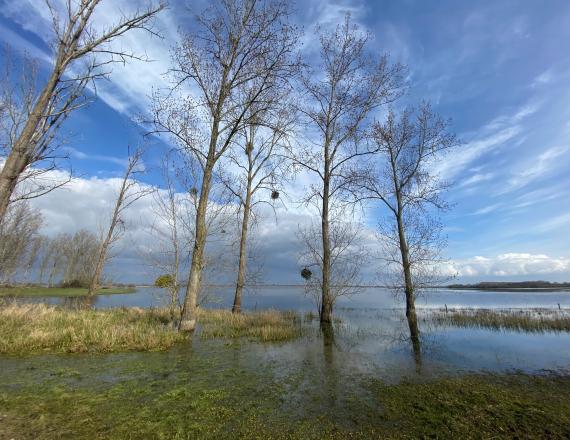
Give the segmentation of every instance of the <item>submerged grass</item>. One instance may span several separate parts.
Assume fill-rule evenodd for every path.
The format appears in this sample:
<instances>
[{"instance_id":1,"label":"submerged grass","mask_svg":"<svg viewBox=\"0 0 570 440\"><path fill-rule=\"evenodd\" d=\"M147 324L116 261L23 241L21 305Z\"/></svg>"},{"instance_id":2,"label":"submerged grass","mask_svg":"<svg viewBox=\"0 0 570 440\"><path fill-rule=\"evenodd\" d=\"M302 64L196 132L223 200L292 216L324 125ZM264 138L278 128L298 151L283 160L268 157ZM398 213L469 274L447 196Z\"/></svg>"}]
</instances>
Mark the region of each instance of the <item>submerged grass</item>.
<instances>
[{"instance_id":1,"label":"submerged grass","mask_svg":"<svg viewBox=\"0 0 570 440\"><path fill-rule=\"evenodd\" d=\"M81 309L73 310L42 304L20 304L15 302L0 307L0 354L22 354L48 352L65 353L140 351L166 350L189 336L177 331L176 326L168 309L117 308L100 310L94 309ZM296 338L303 334L300 318L294 312L266 311L244 313L236 315L226 310L203 310L199 310L199 322L201 326L200 336L204 338L239 338L243 337L262 342L284 341Z\"/></svg>"},{"instance_id":2,"label":"submerged grass","mask_svg":"<svg viewBox=\"0 0 570 440\"><path fill-rule=\"evenodd\" d=\"M67 288L55 287L33 286L19 286L5 287L0 287L0 297L35 297L39 296L52 297L70 297L87 296L89 290L85 288ZM124 294L134 293L137 289L128 287L102 287L95 292L95 295Z\"/></svg>"},{"instance_id":3,"label":"submerged grass","mask_svg":"<svg viewBox=\"0 0 570 440\"><path fill-rule=\"evenodd\" d=\"M493 438L536 438L565 439L570 437L570 379L566 377L490 376L479 375L443 379L426 383L404 383L397 385L387 385L379 381L368 384L374 404L357 399L343 414L332 414L324 410L318 416L300 417L297 412L289 412L282 402L287 401L286 390L259 373L241 372L237 377L229 376L232 385L222 386L203 379L213 376L210 371L194 370L192 376L175 379L130 380L100 388L68 386L64 381L12 389L9 394L0 389L0 408L4 417L0 426L0 438L44 439L79 438L118 439L133 438L182 439L404 439L429 438L470 439ZM314 396L306 395L300 405L310 405ZM347 420L359 421L349 426Z\"/></svg>"},{"instance_id":4,"label":"submerged grass","mask_svg":"<svg viewBox=\"0 0 570 440\"><path fill-rule=\"evenodd\" d=\"M275 342L286 341L297 338L303 335L302 323L298 313L292 312L272 310L251 312L235 314L228 310L214 309L199 309L198 321L201 325L201 336L207 338L246 338L266 342Z\"/></svg>"},{"instance_id":5,"label":"submerged grass","mask_svg":"<svg viewBox=\"0 0 570 440\"><path fill-rule=\"evenodd\" d=\"M451 310L446 313L440 312L435 314L431 317L433 321L439 324L446 324L461 327L488 328L498 330L514 330L532 332L542 332L547 331L566 332L570 332L570 315L565 312L547 311L504 311L478 310L474 311L464 310Z\"/></svg>"}]
</instances>

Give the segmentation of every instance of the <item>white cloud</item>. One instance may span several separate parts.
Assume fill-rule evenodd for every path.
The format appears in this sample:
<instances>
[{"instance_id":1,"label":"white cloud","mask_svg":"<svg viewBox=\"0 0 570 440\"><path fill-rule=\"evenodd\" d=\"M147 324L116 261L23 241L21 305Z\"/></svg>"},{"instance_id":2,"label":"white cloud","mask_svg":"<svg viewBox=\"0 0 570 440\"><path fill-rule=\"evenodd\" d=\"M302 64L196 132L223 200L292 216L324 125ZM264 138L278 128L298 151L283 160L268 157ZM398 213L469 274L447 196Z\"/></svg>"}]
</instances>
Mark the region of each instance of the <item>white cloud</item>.
<instances>
[{"instance_id":1,"label":"white cloud","mask_svg":"<svg viewBox=\"0 0 570 440\"><path fill-rule=\"evenodd\" d=\"M542 254L518 253L505 253L490 257L476 256L470 259L453 261L459 277L481 277L490 276L503 277L526 276L532 277L540 275L545 275L561 273L570 273L570 258L560 257L554 257Z\"/></svg>"},{"instance_id":2,"label":"white cloud","mask_svg":"<svg viewBox=\"0 0 570 440\"><path fill-rule=\"evenodd\" d=\"M160 87L166 85L163 75L168 69L170 64L169 50L172 44L176 40L178 25L173 11L168 9L158 14L155 21L156 28L163 35L164 39L157 38L141 30L135 30L127 33L113 42L113 48L120 49L139 55L145 55L153 62L131 61L124 65L115 64L109 81L98 81L97 86L97 94L103 101L116 110L131 117L148 107L148 99L153 87ZM53 38L49 13L43 2L30 0L23 0L3 6L1 14L17 23L26 30L34 34L49 44ZM92 18L94 29L106 29L119 20L122 14L128 15L133 13L137 5L127 0L117 0L113 2L105 1L98 5ZM21 50L26 50L34 56L39 57L45 62L51 63L51 56L21 39L15 39L9 34L2 33L1 39L15 46ZM64 10L66 0L58 0L53 2L57 10Z\"/></svg>"}]
</instances>

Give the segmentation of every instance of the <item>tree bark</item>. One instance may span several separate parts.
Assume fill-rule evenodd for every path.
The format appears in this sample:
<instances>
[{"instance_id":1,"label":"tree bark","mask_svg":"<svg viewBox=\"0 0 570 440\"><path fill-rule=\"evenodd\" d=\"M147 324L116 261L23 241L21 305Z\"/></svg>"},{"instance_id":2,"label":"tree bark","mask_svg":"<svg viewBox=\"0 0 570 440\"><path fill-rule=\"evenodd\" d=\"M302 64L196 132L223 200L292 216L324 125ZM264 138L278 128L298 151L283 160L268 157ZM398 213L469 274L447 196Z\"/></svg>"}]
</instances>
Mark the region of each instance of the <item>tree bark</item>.
<instances>
[{"instance_id":1,"label":"tree bark","mask_svg":"<svg viewBox=\"0 0 570 440\"><path fill-rule=\"evenodd\" d=\"M397 197L398 206L397 223L401 254L404 276L406 304L406 316L409 326L411 339L414 344L419 343L419 329L417 321L417 317L415 308L414 291L409 258L409 254L401 210L401 201L399 193Z\"/></svg>"},{"instance_id":2,"label":"tree bark","mask_svg":"<svg viewBox=\"0 0 570 440\"><path fill-rule=\"evenodd\" d=\"M185 298L181 315L179 330L184 331L193 331L196 324L197 297L200 290L202 263L207 234L206 216L206 212L211 184L213 163L208 163L204 170L201 192L196 214L195 227L195 238L190 268L190 272L185 294ZM216 140L212 140L215 146Z\"/></svg>"},{"instance_id":3,"label":"tree bark","mask_svg":"<svg viewBox=\"0 0 570 440\"><path fill-rule=\"evenodd\" d=\"M245 283L246 267L247 260L246 256L247 240L248 226L251 207L251 184L252 186L251 177L251 170L248 177L247 191L244 205L244 209L241 232L238 271L234 301L232 309L233 313L241 313L241 304L243 288Z\"/></svg>"},{"instance_id":4,"label":"tree bark","mask_svg":"<svg viewBox=\"0 0 570 440\"><path fill-rule=\"evenodd\" d=\"M98 289L100 280L105 262L108 249L111 239L113 233L111 227L106 238L102 244L100 248L97 261L93 275L89 286L88 293L89 296L94 295L95 291Z\"/></svg>"},{"instance_id":5,"label":"tree bark","mask_svg":"<svg viewBox=\"0 0 570 440\"><path fill-rule=\"evenodd\" d=\"M321 220L323 253L322 258L322 292L320 318L321 324L327 324L332 322L332 300L330 292L330 258L331 254L330 245L329 220L330 165L329 158L328 145L325 145L325 163L323 187L323 194Z\"/></svg>"},{"instance_id":6,"label":"tree bark","mask_svg":"<svg viewBox=\"0 0 570 440\"><path fill-rule=\"evenodd\" d=\"M0 172L0 224L3 222L11 197L22 174L25 170L33 161L36 142L33 138L39 124L44 117L50 102L50 99L56 88L63 69L58 59L51 75L47 83L35 104L20 134L14 143L7 158L3 168Z\"/></svg>"}]
</instances>

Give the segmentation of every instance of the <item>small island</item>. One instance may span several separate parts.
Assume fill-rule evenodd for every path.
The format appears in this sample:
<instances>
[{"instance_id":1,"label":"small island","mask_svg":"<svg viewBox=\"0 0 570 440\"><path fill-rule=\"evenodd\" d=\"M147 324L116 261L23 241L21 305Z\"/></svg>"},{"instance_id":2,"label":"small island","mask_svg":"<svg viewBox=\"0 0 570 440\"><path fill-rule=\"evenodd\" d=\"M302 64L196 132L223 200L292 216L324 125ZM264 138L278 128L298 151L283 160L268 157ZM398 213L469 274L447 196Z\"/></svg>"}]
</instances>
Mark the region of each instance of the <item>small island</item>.
<instances>
[{"instance_id":1,"label":"small island","mask_svg":"<svg viewBox=\"0 0 570 440\"><path fill-rule=\"evenodd\" d=\"M536 290L545 291L570 290L570 282L561 282L561 283L538 280L538 281L505 282L491 282L487 281L474 284L451 284L445 287L452 289L480 290L499 291L497 290L521 291Z\"/></svg>"}]
</instances>

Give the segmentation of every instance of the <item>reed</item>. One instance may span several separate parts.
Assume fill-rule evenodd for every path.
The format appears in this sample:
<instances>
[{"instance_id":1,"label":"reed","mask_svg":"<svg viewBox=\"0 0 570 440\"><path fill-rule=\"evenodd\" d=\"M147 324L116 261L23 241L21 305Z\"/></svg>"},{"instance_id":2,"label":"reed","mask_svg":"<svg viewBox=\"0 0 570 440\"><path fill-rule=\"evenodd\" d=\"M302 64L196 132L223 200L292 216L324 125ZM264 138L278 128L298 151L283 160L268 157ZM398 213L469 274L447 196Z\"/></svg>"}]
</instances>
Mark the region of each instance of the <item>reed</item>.
<instances>
[{"instance_id":1,"label":"reed","mask_svg":"<svg viewBox=\"0 0 570 440\"><path fill-rule=\"evenodd\" d=\"M166 310L158 309L122 308L103 310L70 310L42 304L23 304L13 303L0 308L0 353L9 354L17 354L47 352L74 353L95 352L103 353L121 351L145 351L164 350L184 339L184 335L178 332L168 324L169 316Z\"/></svg>"},{"instance_id":2,"label":"reed","mask_svg":"<svg viewBox=\"0 0 570 440\"><path fill-rule=\"evenodd\" d=\"M431 317L433 321L439 324L458 326L458 327L487 328L498 330L511 330L531 332L543 332L547 331L564 332L570 331L570 315L564 311L528 310L523 311L501 310L497 311L491 310L478 310L474 311L466 310L456 310L450 309L449 312L437 312Z\"/></svg>"},{"instance_id":3,"label":"reed","mask_svg":"<svg viewBox=\"0 0 570 440\"><path fill-rule=\"evenodd\" d=\"M228 310L214 309L199 309L198 320L201 326L201 336L205 338L247 338L263 342L276 342L285 341L297 338L303 335L303 329L300 316L296 312L271 310L241 313L235 314Z\"/></svg>"}]
</instances>

